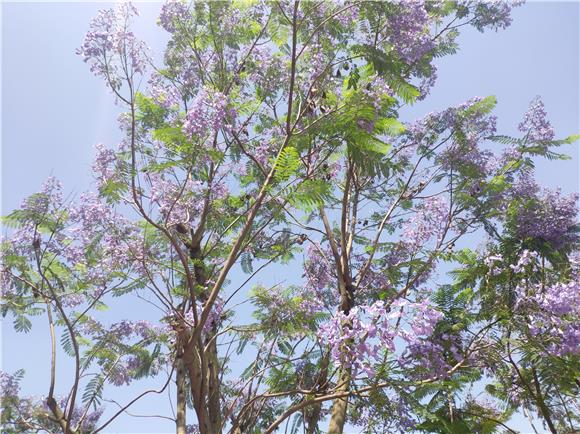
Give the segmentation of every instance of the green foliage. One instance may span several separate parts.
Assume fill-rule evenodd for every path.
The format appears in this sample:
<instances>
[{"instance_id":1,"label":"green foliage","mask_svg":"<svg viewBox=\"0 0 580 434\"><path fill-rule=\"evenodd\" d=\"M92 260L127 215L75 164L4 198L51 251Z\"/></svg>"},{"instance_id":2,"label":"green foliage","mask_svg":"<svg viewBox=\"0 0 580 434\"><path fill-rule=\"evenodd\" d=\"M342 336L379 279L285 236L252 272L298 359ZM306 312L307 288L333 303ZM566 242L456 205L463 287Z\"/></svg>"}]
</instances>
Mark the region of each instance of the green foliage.
<instances>
[{"instance_id":1,"label":"green foliage","mask_svg":"<svg viewBox=\"0 0 580 434\"><path fill-rule=\"evenodd\" d=\"M155 129L163 127L166 113L165 109L154 102L153 98L146 96L139 92L137 92L135 96L135 100L138 112L136 118L140 122L146 127L149 128Z\"/></svg>"},{"instance_id":2,"label":"green foliage","mask_svg":"<svg viewBox=\"0 0 580 434\"><path fill-rule=\"evenodd\" d=\"M312 211L323 205L328 200L332 199L332 185L324 180L314 179L307 179L302 182L288 194L288 199L291 205L306 212Z\"/></svg>"},{"instance_id":3,"label":"green foliage","mask_svg":"<svg viewBox=\"0 0 580 434\"><path fill-rule=\"evenodd\" d=\"M277 182L282 182L286 181L296 174L296 172L300 165L300 156L298 152L295 147L290 146L286 146L280 153L278 157L274 162L275 178Z\"/></svg>"},{"instance_id":4,"label":"green foliage","mask_svg":"<svg viewBox=\"0 0 580 434\"><path fill-rule=\"evenodd\" d=\"M83 392L82 399L82 403L86 405L92 405L95 410L101 405L102 395L105 383L105 376L101 374L97 374L90 379L86 385Z\"/></svg>"}]
</instances>

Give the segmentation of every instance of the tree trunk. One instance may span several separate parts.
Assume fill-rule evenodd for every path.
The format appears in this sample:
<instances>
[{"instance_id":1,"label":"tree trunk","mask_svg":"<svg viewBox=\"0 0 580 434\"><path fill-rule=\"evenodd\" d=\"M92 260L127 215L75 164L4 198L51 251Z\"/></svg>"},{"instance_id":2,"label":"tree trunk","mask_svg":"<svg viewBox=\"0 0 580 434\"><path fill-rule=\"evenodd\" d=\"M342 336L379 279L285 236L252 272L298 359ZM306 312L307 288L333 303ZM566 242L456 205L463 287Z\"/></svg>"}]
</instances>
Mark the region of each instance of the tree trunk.
<instances>
[{"instance_id":1,"label":"tree trunk","mask_svg":"<svg viewBox=\"0 0 580 434\"><path fill-rule=\"evenodd\" d=\"M202 366L201 362L203 356L199 354L199 349L197 344L193 348L189 348L184 354L183 361L187 371L190 382L190 386L194 410L196 414L200 433L203 434L213 434L211 430L210 431L208 410L205 399L206 393L205 394L206 389L205 378L202 378Z\"/></svg>"},{"instance_id":2,"label":"tree trunk","mask_svg":"<svg viewBox=\"0 0 580 434\"><path fill-rule=\"evenodd\" d=\"M217 348L216 339L213 339L206 353L207 367L207 400L210 425L213 433L220 433L222 428L221 400L220 399L220 370L219 361L217 353Z\"/></svg>"},{"instance_id":3,"label":"tree trunk","mask_svg":"<svg viewBox=\"0 0 580 434\"><path fill-rule=\"evenodd\" d=\"M539 407L541 413L543 417L546 422L551 433L557 434L557 431L551 417L550 410L546 405L544 400L536 369L532 366L532 371L534 383L536 390L536 401Z\"/></svg>"},{"instance_id":4,"label":"tree trunk","mask_svg":"<svg viewBox=\"0 0 580 434\"><path fill-rule=\"evenodd\" d=\"M328 430L328 434L342 434L343 432L346 419L348 403L348 396L334 400L331 412L331 416ZM339 382L339 386L336 391L339 393L348 391L350 387L351 375L351 368L342 368L340 372Z\"/></svg>"},{"instance_id":5,"label":"tree trunk","mask_svg":"<svg viewBox=\"0 0 580 434\"><path fill-rule=\"evenodd\" d=\"M186 376L182 355L180 354L176 359L176 386L177 390L176 419L176 434L186 434L186 396L185 392Z\"/></svg>"},{"instance_id":6,"label":"tree trunk","mask_svg":"<svg viewBox=\"0 0 580 434\"><path fill-rule=\"evenodd\" d=\"M322 407L322 403L318 403L311 406L311 408L306 410L305 420L306 434L315 434L318 430L318 426L320 419ZM319 374L318 374L315 387L316 393L323 393L327 390L328 382L328 372L330 353L326 352L322 357Z\"/></svg>"}]
</instances>

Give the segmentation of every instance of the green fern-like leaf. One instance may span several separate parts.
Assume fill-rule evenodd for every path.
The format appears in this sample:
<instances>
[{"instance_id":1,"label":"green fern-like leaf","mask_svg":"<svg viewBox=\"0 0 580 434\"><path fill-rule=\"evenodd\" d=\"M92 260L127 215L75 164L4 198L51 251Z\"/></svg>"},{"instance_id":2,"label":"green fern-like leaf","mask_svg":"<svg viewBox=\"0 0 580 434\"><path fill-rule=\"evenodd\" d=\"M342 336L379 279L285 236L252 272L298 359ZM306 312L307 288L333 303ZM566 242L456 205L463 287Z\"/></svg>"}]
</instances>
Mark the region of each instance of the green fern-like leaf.
<instances>
[{"instance_id":1,"label":"green fern-like leaf","mask_svg":"<svg viewBox=\"0 0 580 434\"><path fill-rule=\"evenodd\" d=\"M288 146L283 149L274 164L275 168L275 177L276 181L281 182L285 181L291 178L296 172L300 164L300 159L298 151L293 146Z\"/></svg>"}]
</instances>

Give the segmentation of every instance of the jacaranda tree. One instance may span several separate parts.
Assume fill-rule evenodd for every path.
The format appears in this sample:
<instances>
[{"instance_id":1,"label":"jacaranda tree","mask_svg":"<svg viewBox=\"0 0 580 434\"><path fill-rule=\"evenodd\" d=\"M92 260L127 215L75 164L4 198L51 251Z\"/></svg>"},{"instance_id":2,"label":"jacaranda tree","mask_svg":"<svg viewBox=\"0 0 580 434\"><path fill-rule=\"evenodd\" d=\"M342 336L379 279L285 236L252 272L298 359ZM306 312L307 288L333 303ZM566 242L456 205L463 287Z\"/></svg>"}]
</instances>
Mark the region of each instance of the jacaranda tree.
<instances>
[{"instance_id":1,"label":"jacaranda tree","mask_svg":"<svg viewBox=\"0 0 580 434\"><path fill-rule=\"evenodd\" d=\"M124 138L116 148L97 144L93 171L96 192L67 198L53 177L4 219L7 235L2 241L2 315L12 317L17 331L28 332L32 316L45 315L51 344L49 388L38 397L20 396L18 382L24 372L2 373L2 429L8 433L36 432L95 433L115 428L115 420L137 402L170 389L164 416L175 421L175 433L343 433L350 425L366 433L472 433L517 432L508 425L513 413L524 413L553 433L572 432L580 423L576 397L579 385L580 309L577 216L577 198L541 188L534 180L534 160L566 158L555 149L576 139L557 140L539 97L533 100L514 138L496 132L495 97L477 98L409 123L400 118L400 109L428 96L436 77L434 58L453 54L461 27L498 30L510 25L510 10L520 2L455 0L379 2L297 1L169 2L162 6L158 24L170 35L161 65L155 64L147 48L130 30L138 9L127 3L99 12L77 52L96 76L102 78L123 110L118 122ZM117 303L155 304L157 313L135 320L114 311ZM130 385L135 398L113 405L116 387ZM58 375L57 359L70 358L68 375ZM140 385L146 377L160 379L160 390Z\"/></svg>"}]
</instances>

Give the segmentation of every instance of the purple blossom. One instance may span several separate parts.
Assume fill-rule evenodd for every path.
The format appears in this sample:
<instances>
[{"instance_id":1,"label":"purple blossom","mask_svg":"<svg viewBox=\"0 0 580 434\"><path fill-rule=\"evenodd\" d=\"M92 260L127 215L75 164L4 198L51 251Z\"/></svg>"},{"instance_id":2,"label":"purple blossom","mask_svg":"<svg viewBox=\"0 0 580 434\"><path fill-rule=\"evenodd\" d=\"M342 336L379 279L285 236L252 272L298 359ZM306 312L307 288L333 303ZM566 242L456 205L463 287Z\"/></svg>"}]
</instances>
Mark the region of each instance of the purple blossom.
<instances>
[{"instance_id":1,"label":"purple blossom","mask_svg":"<svg viewBox=\"0 0 580 434\"><path fill-rule=\"evenodd\" d=\"M402 59L409 63L412 63L418 60L425 54L435 46L429 32L429 16L425 8L425 2L422 0L412 0L398 3L400 11L395 14L389 16L387 25L385 26L389 33L387 40L395 47Z\"/></svg>"},{"instance_id":2,"label":"purple blossom","mask_svg":"<svg viewBox=\"0 0 580 434\"><path fill-rule=\"evenodd\" d=\"M149 87L148 90L155 103L168 110L178 107L181 99L178 88L173 83L167 83L164 79L164 77L158 74L152 74L148 82Z\"/></svg>"},{"instance_id":3,"label":"purple blossom","mask_svg":"<svg viewBox=\"0 0 580 434\"><path fill-rule=\"evenodd\" d=\"M154 324L149 321L143 320L134 321L125 320L114 324L109 328L111 329L104 331L108 334L112 335L115 339L120 340L137 337L137 338L149 340L164 334L166 330L164 326Z\"/></svg>"},{"instance_id":4,"label":"purple blossom","mask_svg":"<svg viewBox=\"0 0 580 434\"><path fill-rule=\"evenodd\" d=\"M523 317L523 321L529 328L531 334L539 339L545 346L547 352L552 355L562 357L569 355L577 356L580 352L580 292L580 281L574 280L566 283L560 282L544 287L537 285L530 287L520 286L516 289L520 297L516 305L516 309Z\"/></svg>"},{"instance_id":5,"label":"purple blossom","mask_svg":"<svg viewBox=\"0 0 580 434\"><path fill-rule=\"evenodd\" d=\"M196 136L205 137L223 128L228 129L232 127L230 123L236 112L228 108L228 100L225 95L217 91L213 91L206 89L202 89L197 95L186 115L186 120L183 125L184 132L190 137Z\"/></svg>"},{"instance_id":6,"label":"purple blossom","mask_svg":"<svg viewBox=\"0 0 580 434\"><path fill-rule=\"evenodd\" d=\"M460 133L461 140L452 140L443 153L438 157L443 167L448 168L467 165L476 168L480 176L487 176L496 165L496 161L490 151L481 149L480 144L487 137L495 133L497 120L495 116L489 114L484 110L478 109L476 105L483 100L477 97L455 107L449 108L440 112L431 112L423 118L408 125L406 131L399 140L399 145L402 149L399 153L399 158L407 161L418 147L431 147L440 140L440 136L446 131ZM456 134L454 139L460 134Z\"/></svg>"},{"instance_id":7,"label":"purple blossom","mask_svg":"<svg viewBox=\"0 0 580 434\"><path fill-rule=\"evenodd\" d=\"M210 310L209 315L206 321L203 326L202 332L206 335L209 335L213 330L218 328L222 321L222 315L224 311L224 300L218 297L213 304ZM194 324L194 318L193 313L194 312L190 311L186 314L186 318L192 327ZM200 317L204 306L198 303L197 306L197 313L199 319Z\"/></svg>"},{"instance_id":8,"label":"purple blossom","mask_svg":"<svg viewBox=\"0 0 580 434\"><path fill-rule=\"evenodd\" d=\"M138 11L131 3L123 2L118 5L116 9L101 10L97 16L91 21L90 28L86 35L81 47L77 49L76 53L81 56L86 63L90 64L91 71L97 76L104 78L109 86L115 91L119 89L123 80L132 79L135 74L144 74L148 59L145 44L137 39L128 27L131 17L138 15Z\"/></svg>"},{"instance_id":9,"label":"purple blossom","mask_svg":"<svg viewBox=\"0 0 580 434\"><path fill-rule=\"evenodd\" d=\"M99 143L95 146L96 154L92 167L93 173L96 178L99 188L108 182L114 180L118 180L118 174L117 167L119 163L115 151L108 149L102 144Z\"/></svg>"},{"instance_id":10,"label":"purple blossom","mask_svg":"<svg viewBox=\"0 0 580 434\"><path fill-rule=\"evenodd\" d=\"M510 265L510 267L514 273L519 273L525 270L525 268L531 265L534 266L537 259L539 255L537 252L526 249L521 253L516 265Z\"/></svg>"},{"instance_id":11,"label":"purple blossom","mask_svg":"<svg viewBox=\"0 0 580 434\"><path fill-rule=\"evenodd\" d=\"M394 92L383 77L375 75L369 81L362 91L364 95L366 95L375 107L375 110L378 114L381 107L381 102L385 100L385 98L390 98L394 96Z\"/></svg>"},{"instance_id":12,"label":"purple blossom","mask_svg":"<svg viewBox=\"0 0 580 434\"><path fill-rule=\"evenodd\" d=\"M51 176L43 183L40 192L24 199L20 207L23 210L36 214L41 217L45 214L58 209L62 206L62 184L56 178Z\"/></svg>"},{"instance_id":13,"label":"purple blossom","mask_svg":"<svg viewBox=\"0 0 580 434\"><path fill-rule=\"evenodd\" d=\"M174 33L178 28L182 26L192 17L186 2L179 0L170 0L163 4L159 18L159 23L168 33Z\"/></svg>"},{"instance_id":14,"label":"purple blossom","mask_svg":"<svg viewBox=\"0 0 580 434\"><path fill-rule=\"evenodd\" d=\"M504 259L501 255L489 255L491 256L487 256L484 260L484 264L489 268L491 274L495 276L501 273L502 271L501 265L499 266L498 267L497 263L502 264Z\"/></svg>"},{"instance_id":15,"label":"purple blossom","mask_svg":"<svg viewBox=\"0 0 580 434\"><path fill-rule=\"evenodd\" d=\"M247 80L255 85L259 89L261 94L266 95L274 95L278 90L280 81L283 81L287 79L289 72L284 65L283 57L277 54L273 53L271 47L265 45L254 47L251 52L247 63L249 70L249 74Z\"/></svg>"},{"instance_id":16,"label":"purple blossom","mask_svg":"<svg viewBox=\"0 0 580 434\"><path fill-rule=\"evenodd\" d=\"M524 3L524 0L488 0L484 1L462 1L461 3L468 5L475 4L471 24L481 32L487 27L495 30L507 28L512 23L511 12L512 8L520 5Z\"/></svg>"},{"instance_id":17,"label":"purple blossom","mask_svg":"<svg viewBox=\"0 0 580 434\"><path fill-rule=\"evenodd\" d=\"M427 242L434 238L438 239L442 235L448 220L449 206L443 197L436 196L424 200L416 209L416 211L412 218L403 226L402 243L409 252L415 252L424 247Z\"/></svg>"},{"instance_id":18,"label":"purple blossom","mask_svg":"<svg viewBox=\"0 0 580 434\"><path fill-rule=\"evenodd\" d=\"M203 207L203 182L189 178L185 181L185 185L181 185L169 180L162 174L150 174L151 190L151 201L159 206L159 211L167 225L174 225L180 223L187 225L194 221L195 217L200 214Z\"/></svg>"},{"instance_id":19,"label":"purple blossom","mask_svg":"<svg viewBox=\"0 0 580 434\"><path fill-rule=\"evenodd\" d=\"M532 100L529 106L528 111L524 114L524 118L518 127L519 131L527 135L527 140L531 142L542 142L554 140L555 134L553 127L547 118L544 104L538 95L536 98Z\"/></svg>"},{"instance_id":20,"label":"purple blossom","mask_svg":"<svg viewBox=\"0 0 580 434\"><path fill-rule=\"evenodd\" d=\"M19 378L15 375L11 375L3 371L0 371L0 389L3 397L17 397L19 393L20 389L19 382Z\"/></svg>"},{"instance_id":21,"label":"purple blossom","mask_svg":"<svg viewBox=\"0 0 580 434\"><path fill-rule=\"evenodd\" d=\"M578 194L572 194L564 197L559 190L552 191L545 189L538 194L529 198L522 204L518 206L515 221L515 229L518 236L523 238L530 237L545 241L557 248L578 239L578 235L571 231L577 223L578 203ZM526 191L533 191L532 185L526 185ZM518 186L515 190L522 190L522 186ZM523 198L515 196L517 200Z\"/></svg>"},{"instance_id":22,"label":"purple blossom","mask_svg":"<svg viewBox=\"0 0 580 434\"><path fill-rule=\"evenodd\" d=\"M394 339L398 336L405 340L410 345L422 342L421 339L430 336L436 324L443 315L427 300L417 303L410 303L404 300L398 300L387 307L383 301L376 301L369 305L354 306L347 314L341 311L337 312L333 318L321 324L318 333L319 340L330 346L331 356L336 365L352 367L355 376L357 372L364 372L371 378L374 374L373 362L380 362L384 350L395 351ZM410 322L410 330L394 327L392 321L401 318L403 308L413 312Z\"/></svg>"}]
</instances>

